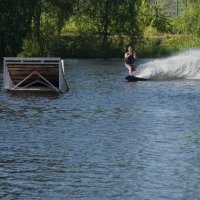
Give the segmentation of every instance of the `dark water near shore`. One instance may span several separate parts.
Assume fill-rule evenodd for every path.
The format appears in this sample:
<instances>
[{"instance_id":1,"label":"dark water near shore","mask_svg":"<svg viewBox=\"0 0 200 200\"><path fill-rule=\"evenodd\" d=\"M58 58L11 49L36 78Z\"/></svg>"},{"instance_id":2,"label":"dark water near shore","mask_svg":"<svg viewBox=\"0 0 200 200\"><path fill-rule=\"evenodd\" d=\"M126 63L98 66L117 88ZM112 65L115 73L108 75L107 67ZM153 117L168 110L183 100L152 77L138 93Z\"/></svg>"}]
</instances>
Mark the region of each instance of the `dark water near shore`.
<instances>
[{"instance_id":1,"label":"dark water near shore","mask_svg":"<svg viewBox=\"0 0 200 200\"><path fill-rule=\"evenodd\" d=\"M130 200L185 199L190 200L199 199L200 193L200 80L182 79L172 79L153 80L145 82L127 83L124 78L126 74L122 60L66 60L65 65L70 91L59 96L49 94L43 95L36 94L32 95L28 94L14 95L0 92L0 199L18 199L22 200L37 199L74 199L89 200L126 199Z\"/></svg>"}]
</instances>

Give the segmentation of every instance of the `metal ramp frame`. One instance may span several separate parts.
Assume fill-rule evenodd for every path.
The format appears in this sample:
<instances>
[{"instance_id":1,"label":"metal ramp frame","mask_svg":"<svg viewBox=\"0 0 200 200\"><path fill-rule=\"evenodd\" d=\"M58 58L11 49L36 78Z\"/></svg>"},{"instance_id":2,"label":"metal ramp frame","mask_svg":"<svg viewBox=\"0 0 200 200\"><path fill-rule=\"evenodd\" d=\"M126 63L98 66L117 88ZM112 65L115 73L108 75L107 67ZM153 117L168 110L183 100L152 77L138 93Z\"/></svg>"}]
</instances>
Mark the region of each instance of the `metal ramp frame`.
<instances>
[{"instance_id":1,"label":"metal ramp frame","mask_svg":"<svg viewBox=\"0 0 200 200\"><path fill-rule=\"evenodd\" d=\"M5 57L4 60L3 89L5 90L14 91L29 91L33 90L46 91L65 92L68 88L67 82L65 76L64 65L64 61L59 58L15 58ZM40 87L36 87L35 85L40 85Z\"/></svg>"},{"instance_id":2,"label":"metal ramp frame","mask_svg":"<svg viewBox=\"0 0 200 200\"><path fill-rule=\"evenodd\" d=\"M60 91L54 86L46 79L39 73L37 71L33 71L33 72L20 82L12 88L14 89L19 88L22 83L23 83L33 75L38 75L38 77L42 78L43 81L39 80L36 80L26 85L22 86L22 88L26 88L36 83L41 83L46 86L55 90L56 91Z\"/></svg>"}]
</instances>

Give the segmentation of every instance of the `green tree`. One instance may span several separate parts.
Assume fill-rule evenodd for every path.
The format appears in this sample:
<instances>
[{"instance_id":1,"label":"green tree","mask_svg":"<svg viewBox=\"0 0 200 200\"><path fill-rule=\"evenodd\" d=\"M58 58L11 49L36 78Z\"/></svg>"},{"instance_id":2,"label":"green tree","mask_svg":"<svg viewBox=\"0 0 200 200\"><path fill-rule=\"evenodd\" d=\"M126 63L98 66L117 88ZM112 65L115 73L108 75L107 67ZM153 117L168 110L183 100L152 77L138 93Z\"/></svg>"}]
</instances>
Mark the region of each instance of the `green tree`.
<instances>
[{"instance_id":1,"label":"green tree","mask_svg":"<svg viewBox=\"0 0 200 200\"><path fill-rule=\"evenodd\" d=\"M13 0L0 0L0 45L1 47L0 52L0 56L1 58L5 56L16 56L19 51L21 50L21 46L23 41L23 39L31 30L31 23L33 12L35 5L35 1L31 0L15 0L13 4Z\"/></svg>"},{"instance_id":2,"label":"green tree","mask_svg":"<svg viewBox=\"0 0 200 200\"><path fill-rule=\"evenodd\" d=\"M139 29L137 25L137 19L136 4L141 1L133 0L123 0L125 1L117 0L103 0L99 1L93 0L83 0L79 2L78 14L75 16L75 20L77 27L80 27L80 34L84 29L84 33L87 33L87 29L89 34L98 35L100 38L100 45L104 53L107 54L106 50L110 51L109 50L112 41L115 36L121 37L125 35L129 37L130 39L129 43L135 43L135 42L139 33ZM81 25L84 24L84 27Z\"/></svg>"},{"instance_id":3,"label":"green tree","mask_svg":"<svg viewBox=\"0 0 200 200\"><path fill-rule=\"evenodd\" d=\"M183 12L181 16L177 18L177 20L175 24L175 29L180 33L191 35L198 37L200 37L200 17L199 13L200 7L200 1L198 0L197 0L193 2L195 3L190 3L187 9Z\"/></svg>"},{"instance_id":4,"label":"green tree","mask_svg":"<svg viewBox=\"0 0 200 200\"><path fill-rule=\"evenodd\" d=\"M85 17L91 21L88 23L92 23L94 27L94 33L97 34L98 34L102 37L102 41L104 45L107 43L108 39L108 37L111 33L111 24L113 20L114 16L119 5L118 0L103 0L99 1L93 0L84 0L86 1L81 1L79 2L78 19L82 18L86 18Z\"/></svg>"},{"instance_id":5,"label":"green tree","mask_svg":"<svg viewBox=\"0 0 200 200\"><path fill-rule=\"evenodd\" d=\"M35 0L36 5L34 9L32 25L32 31L30 35L24 40L23 51L20 55L31 56L42 56L49 55L50 53L50 49L52 45L59 36L61 32L61 30L65 22L71 15L73 11L73 5L74 7L76 1L68 0Z\"/></svg>"},{"instance_id":6,"label":"green tree","mask_svg":"<svg viewBox=\"0 0 200 200\"><path fill-rule=\"evenodd\" d=\"M169 17L163 8L162 10L159 4L150 4L149 5L148 0L141 0L141 3L139 7L138 8L138 19L139 27L141 27L144 32L149 28L153 28L157 31L160 32L167 32L171 30L171 26Z\"/></svg>"}]
</instances>

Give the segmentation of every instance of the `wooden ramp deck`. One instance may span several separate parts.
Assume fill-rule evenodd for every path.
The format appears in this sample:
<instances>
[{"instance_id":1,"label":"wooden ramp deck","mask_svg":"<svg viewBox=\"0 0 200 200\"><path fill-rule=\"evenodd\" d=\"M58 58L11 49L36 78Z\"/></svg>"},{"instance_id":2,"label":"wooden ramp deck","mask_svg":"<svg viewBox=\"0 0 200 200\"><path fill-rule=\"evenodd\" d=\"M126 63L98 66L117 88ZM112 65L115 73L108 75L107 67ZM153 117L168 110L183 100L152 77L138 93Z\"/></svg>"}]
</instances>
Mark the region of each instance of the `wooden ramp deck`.
<instances>
[{"instance_id":1,"label":"wooden ramp deck","mask_svg":"<svg viewBox=\"0 0 200 200\"><path fill-rule=\"evenodd\" d=\"M65 78L64 63L60 58L13 58L5 57L4 60L4 65L3 86L4 90L15 91L49 91L60 92L62 93L69 89L68 88L67 82Z\"/></svg>"}]
</instances>

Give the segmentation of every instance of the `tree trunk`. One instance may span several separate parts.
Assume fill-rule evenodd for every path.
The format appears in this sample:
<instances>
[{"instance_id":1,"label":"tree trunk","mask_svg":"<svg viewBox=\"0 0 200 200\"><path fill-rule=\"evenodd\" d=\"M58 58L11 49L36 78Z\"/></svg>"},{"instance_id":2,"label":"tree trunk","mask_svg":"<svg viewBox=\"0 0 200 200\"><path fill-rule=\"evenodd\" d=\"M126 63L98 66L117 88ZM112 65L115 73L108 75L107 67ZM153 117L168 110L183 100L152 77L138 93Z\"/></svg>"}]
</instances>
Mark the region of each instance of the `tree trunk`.
<instances>
[{"instance_id":1,"label":"tree trunk","mask_svg":"<svg viewBox=\"0 0 200 200\"><path fill-rule=\"evenodd\" d=\"M42 38L41 31L41 20L42 8L42 4L41 0L37 0L37 2L34 13L34 20L33 33L35 38L38 43L40 50L41 57L43 54L44 56L44 51Z\"/></svg>"}]
</instances>

